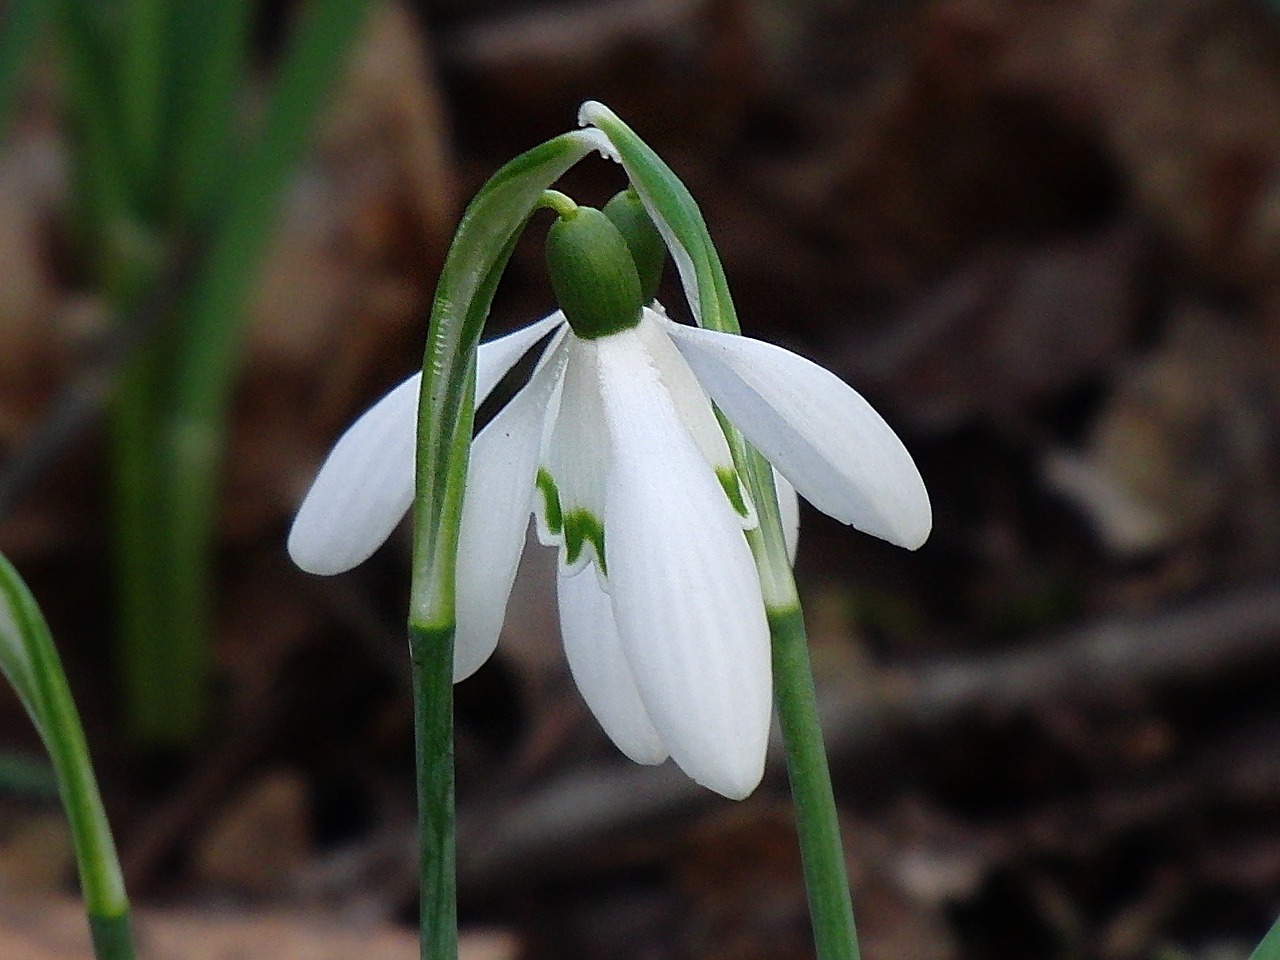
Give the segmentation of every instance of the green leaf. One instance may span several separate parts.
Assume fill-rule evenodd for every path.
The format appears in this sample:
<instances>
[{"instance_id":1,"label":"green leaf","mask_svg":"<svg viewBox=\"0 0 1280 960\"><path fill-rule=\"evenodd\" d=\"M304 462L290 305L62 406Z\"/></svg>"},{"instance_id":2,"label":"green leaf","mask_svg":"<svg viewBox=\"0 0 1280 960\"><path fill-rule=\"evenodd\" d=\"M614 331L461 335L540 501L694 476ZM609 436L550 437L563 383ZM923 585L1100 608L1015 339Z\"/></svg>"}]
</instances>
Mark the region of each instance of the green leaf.
<instances>
[{"instance_id":1,"label":"green leaf","mask_svg":"<svg viewBox=\"0 0 1280 960\"><path fill-rule=\"evenodd\" d=\"M172 327L173 336L164 342L155 442L139 454L150 459L158 487L152 496L141 542L153 576L132 578L142 592L134 607L141 612L134 634L136 677L146 697L133 703L135 730L154 741L184 744L199 733L211 706L209 631L212 620L211 584L219 473L226 440L228 410L238 368L248 303L289 178L309 147L319 114L358 34L368 0L316 0L304 7L284 55L261 134L219 196L221 210ZM230 51L206 66L218 75L209 80L210 92L195 97L207 109L220 109L242 54ZM192 192L174 203L199 205L206 177L216 177L216 160L194 170L178 171ZM197 125L183 135L215 148L225 118L207 117L208 129ZM242 11L232 11L215 24L223 39L240 37ZM140 537L125 528L122 537Z\"/></svg>"},{"instance_id":2,"label":"green leaf","mask_svg":"<svg viewBox=\"0 0 1280 960\"><path fill-rule=\"evenodd\" d=\"M163 169L166 180L165 213L172 222L183 224L187 230L204 225L215 211L218 190L226 188L237 145L230 142L236 115L249 80L249 43L259 4L253 0L225 0L215 3L174 3L171 10L171 70L165 124Z\"/></svg>"},{"instance_id":3,"label":"green leaf","mask_svg":"<svg viewBox=\"0 0 1280 960\"><path fill-rule=\"evenodd\" d=\"M1280 921L1278 919L1258 946L1250 956L1249 960L1280 960Z\"/></svg>"},{"instance_id":4,"label":"green leaf","mask_svg":"<svg viewBox=\"0 0 1280 960\"><path fill-rule=\"evenodd\" d=\"M226 397L245 322L245 308L289 178L311 144L318 115L357 36L368 4L365 0L319 0L307 5L290 41L276 81L263 132L221 200L226 212L215 228L204 269L199 276L188 307L177 398L180 417L221 409Z\"/></svg>"},{"instance_id":5,"label":"green leaf","mask_svg":"<svg viewBox=\"0 0 1280 960\"><path fill-rule=\"evenodd\" d=\"M42 613L23 580L7 559L0 555L0 668L18 693L48 750L72 831L86 907L91 920L117 931L110 957L132 956L127 938L122 942L119 932L122 923L127 927L128 904L113 840L98 791L81 725L60 661Z\"/></svg>"}]
</instances>

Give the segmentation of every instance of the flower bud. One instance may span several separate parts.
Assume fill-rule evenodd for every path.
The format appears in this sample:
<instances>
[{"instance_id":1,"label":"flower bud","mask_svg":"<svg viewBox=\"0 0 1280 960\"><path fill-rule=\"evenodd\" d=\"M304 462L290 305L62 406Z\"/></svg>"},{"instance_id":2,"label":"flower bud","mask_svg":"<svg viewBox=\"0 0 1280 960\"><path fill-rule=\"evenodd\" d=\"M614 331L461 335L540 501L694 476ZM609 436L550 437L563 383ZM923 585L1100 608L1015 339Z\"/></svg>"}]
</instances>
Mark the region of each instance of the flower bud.
<instances>
[{"instance_id":1,"label":"flower bud","mask_svg":"<svg viewBox=\"0 0 1280 960\"><path fill-rule=\"evenodd\" d=\"M595 339L634 327L638 324L643 303L639 278L626 241L618 229L600 210L579 205L575 210L563 213L549 229L546 242L546 258L552 286L560 306L575 334L582 339Z\"/></svg>"},{"instance_id":2,"label":"flower bud","mask_svg":"<svg viewBox=\"0 0 1280 960\"><path fill-rule=\"evenodd\" d=\"M634 189L628 188L615 195L603 208L604 214L618 229L626 242L636 266L641 288L642 300L647 305L656 298L667 255L667 249L662 237Z\"/></svg>"}]
</instances>

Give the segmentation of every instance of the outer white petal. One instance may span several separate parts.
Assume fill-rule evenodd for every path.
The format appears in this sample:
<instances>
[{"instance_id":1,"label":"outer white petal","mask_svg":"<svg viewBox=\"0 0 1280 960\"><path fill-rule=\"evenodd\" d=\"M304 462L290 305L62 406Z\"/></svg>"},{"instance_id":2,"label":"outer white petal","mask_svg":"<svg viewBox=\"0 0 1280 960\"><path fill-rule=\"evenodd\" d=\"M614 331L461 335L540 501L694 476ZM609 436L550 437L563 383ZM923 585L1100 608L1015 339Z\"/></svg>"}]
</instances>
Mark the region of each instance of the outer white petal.
<instances>
[{"instance_id":1,"label":"outer white petal","mask_svg":"<svg viewBox=\"0 0 1280 960\"><path fill-rule=\"evenodd\" d=\"M496 385L538 340L565 321L563 312L557 311L543 319L498 338L481 344L477 350L476 403L478 407Z\"/></svg>"},{"instance_id":2,"label":"outer white petal","mask_svg":"<svg viewBox=\"0 0 1280 960\"><path fill-rule=\"evenodd\" d=\"M498 641L529 520L544 423L549 415L549 402L564 368L565 350L558 343L543 359L528 382L477 436L472 444L460 526L456 580L455 682L469 676L490 657Z\"/></svg>"},{"instance_id":3,"label":"outer white petal","mask_svg":"<svg viewBox=\"0 0 1280 960\"><path fill-rule=\"evenodd\" d=\"M353 423L334 446L298 510L288 538L288 552L297 565L309 573L325 575L338 574L363 562L384 542L408 510L414 493L414 453L421 372L402 382Z\"/></svg>"},{"instance_id":4,"label":"outer white petal","mask_svg":"<svg viewBox=\"0 0 1280 960\"><path fill-rule=\"evenodd\" d=\"M798 497L794 486L774 467L772 471L785 545L789 562L794 565L798 548L800 517Z\"/></svg>"},{"instance_id":5,"label":"outer white petal","mask_svg":"<svg viewBox=\"0 0 1280 960\"><path fill-rule=\"evenodd\" d=\"M737 428L792 483L801 496L828 515L893 543L915 550L926 540L931 528L931 509L925 485L909 453L889 426L860 395L833 374L814 363L780 347L753 339L668 322L668 331L704 387Z\"/></svg>"},{"instance_id":6,"label":"outer white petal","mask_svg":"<svg viewBox=\"0 0 1280 960\"><path fill-rule=\"evenodd\" d=\"M741 798L753 790L762 775L771 711L771 675L769 638L757 572L738 517L686 429L635 331L629 331L597 340L603 403L612 445L605 518L609 589L623 648L648 713L673 758L693 779L728 797Z\"/></svg>"},{"instance_id":7,"label":"outer white petal","mask_svg":"<svg viewBox=\"0 0 1280 960\"><path fill-rule=\"evenodd\" d=\"M300 568L314 574L333 575L350 569L364 561L387 539L412 504L417 416L421 379L420 371L406 379L355 421L334 446L299 508L288 538L289 555ZM481 345L477 355L477 403L481 402L498 382L537 340L565 321L559 311L520 330Z\"/></svg>"},{"instance_id":8,"label":"outer white petal","mask_svg":"<svg viewBox=\"0 0 1280 960\"><path fill-rule=\"evenodd\" d=\"M668 753L643 704L624 653L614 620L611 598L601 588L596 574L588 569L569 576L562 568L557 582L562 637L569 666L583 697L604 730L623 753L636 763L659 764L668 757Z\"/></svg>"}]
</instances>

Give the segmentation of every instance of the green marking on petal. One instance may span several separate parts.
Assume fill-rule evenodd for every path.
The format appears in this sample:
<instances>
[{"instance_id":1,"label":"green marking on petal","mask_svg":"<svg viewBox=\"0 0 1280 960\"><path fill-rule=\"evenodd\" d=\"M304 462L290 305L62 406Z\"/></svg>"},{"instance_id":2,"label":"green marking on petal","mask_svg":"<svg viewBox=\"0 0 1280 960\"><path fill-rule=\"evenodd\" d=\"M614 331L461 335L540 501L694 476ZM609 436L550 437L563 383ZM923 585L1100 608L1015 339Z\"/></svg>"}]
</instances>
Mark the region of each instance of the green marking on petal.
<instances>
[{"instance_id":1,"label":"green marking on petal","mask_svg":"<svg viewBox=\"0 0 1280 960\"><path fill-rule=\"evenodd\" d=\"M746 517L750 515L737 471L730 467L715 467L715 473L734 510L742 517Z\"/></svg>"},{"instance_id":2,"label":"green marking on petal","mask_svg":"<svg viewBox=\"0 0 1280 960\"><path fill-rule=\"evenodd\" d=\"M560 535L563 525L563 520L557 486L551 474L545 468L539 468L536 475L535 484L543 496L544 516L547 527L551 534Z\"/></svg>"},{"instance_id":3,"label":"green marking on petal","mask_svg":"<svg viewBox=\"0 0 1280 960\"><path fill-rule=\"evenodd\" d=\"M571 564L577 561L585 544L589 542L593 548L602 573L607 574L604 546L604 529L602 521L586 509L572 509L563 515L564 535L567 562Z\"/></svg>"}]
</instances>

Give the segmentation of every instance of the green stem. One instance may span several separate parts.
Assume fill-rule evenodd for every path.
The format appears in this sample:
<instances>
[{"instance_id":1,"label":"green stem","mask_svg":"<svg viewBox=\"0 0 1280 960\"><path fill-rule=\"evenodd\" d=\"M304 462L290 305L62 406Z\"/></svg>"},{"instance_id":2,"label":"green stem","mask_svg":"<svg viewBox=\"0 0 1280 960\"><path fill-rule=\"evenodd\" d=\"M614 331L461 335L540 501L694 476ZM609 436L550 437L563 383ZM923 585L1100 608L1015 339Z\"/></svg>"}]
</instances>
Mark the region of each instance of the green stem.
<instances>
[{"instance_id":1,"label":"green stem","mask_svg":"<svg viewBox=\"0 0 1280 960\"><path fill-rule=\"evenodd\" d=\"M210 223L220 191L225 191L234 150L238 145L232 133L247 70L251 34L259 4L253 0L222 0L216 3L175 3L171 12L172 50L162 167L166 219L189 229Z\"/></svg>"},{"instance_id":2,"label":"green stem","mask_svg":"<svg viewBox=\"0 0 1280 960\"><path fill-rule=\"evenodd\" d=\"M126 909L123 913L109 916L90 913L88 918L95 957L99 960L134 960L135 955L132 937L129 911Z\"/></svg>"},{"instance_id":3,"label":"green stem","mask_svg":"<svg viewBox=\"0 0 1280 960\"><path fill-rule=\"evenodd\" d=\"M157 455L165 394L161 352L154 343L137 355L122 376L113 405L114 497L121 657L124 717L129 735L146 744L180 747L191 742L202 729L209 704L205 689L205 660L199 623L176 622L172 582L175 572L169 551L170 517L163 463Z\"/></svg>"},{"instance_id":4,"label":"green stem","mask_svg":"<svg viewBox=\"0 0 1280 960\"><path fill-rule=\"evenodd\" d=\"M796 606L782 611L770 611L768 617L772 638L775 697L785 746L804 872L818 960L859 960L859 951L839 825L819 719L802 611Z\"/></svg>"},{"instance_id":5,"label":"green stem","mask_svg":"<svg viewBox=\"0 0 1280 960\"><path fill-rule=\"evenodd\" d=\"M1265 937L1250 956L1248 960L1280 960L1280 920L1277 920Z\"/></svg>"},{"instance_id":6,"label":"green stem","mask_svg":"<svg viewBox=\"0 0 1280 960\"><path fill-rule=\"evenodd\" d=\"M162 75L166 65L164 27L165 5L157 0L128 0L123 9L121 42L119 48L120 68L117 74L121 83L125 129L130 149L130 165L138 180L135 198L145 198L154 188L154 162L157 155L156 145L161 115Z\"/></svg>"},{"instance_id":7,"label":"green stem","mask_svg":"<svg viewBox=\"0 0 1280 960\"><path fill-rule=\"evenodd\" d=\"M454 629L439 630L410 626L410 639L415 725L416 764L418 775L418 795L421 893L420 908L420 960L453 960L458 956L456 906L452 672Z\"/></svg>"},{"instance_id":8,"label":"green stem","mask_svg":"<svg viewBox=\"0 0 1280 960\"><path fill-rule=\"evenodd\" d=\"M39 732L49 754L71 830L80 881L98 960L132 960L134 955L129 926L129 906L113 838L97 784L79 716L48 626L33 596L7 559L0 555L0 625L12 631L12 635L0 639L8 648L5 673L18 691Z\"/></svg>"}]
</instances>

